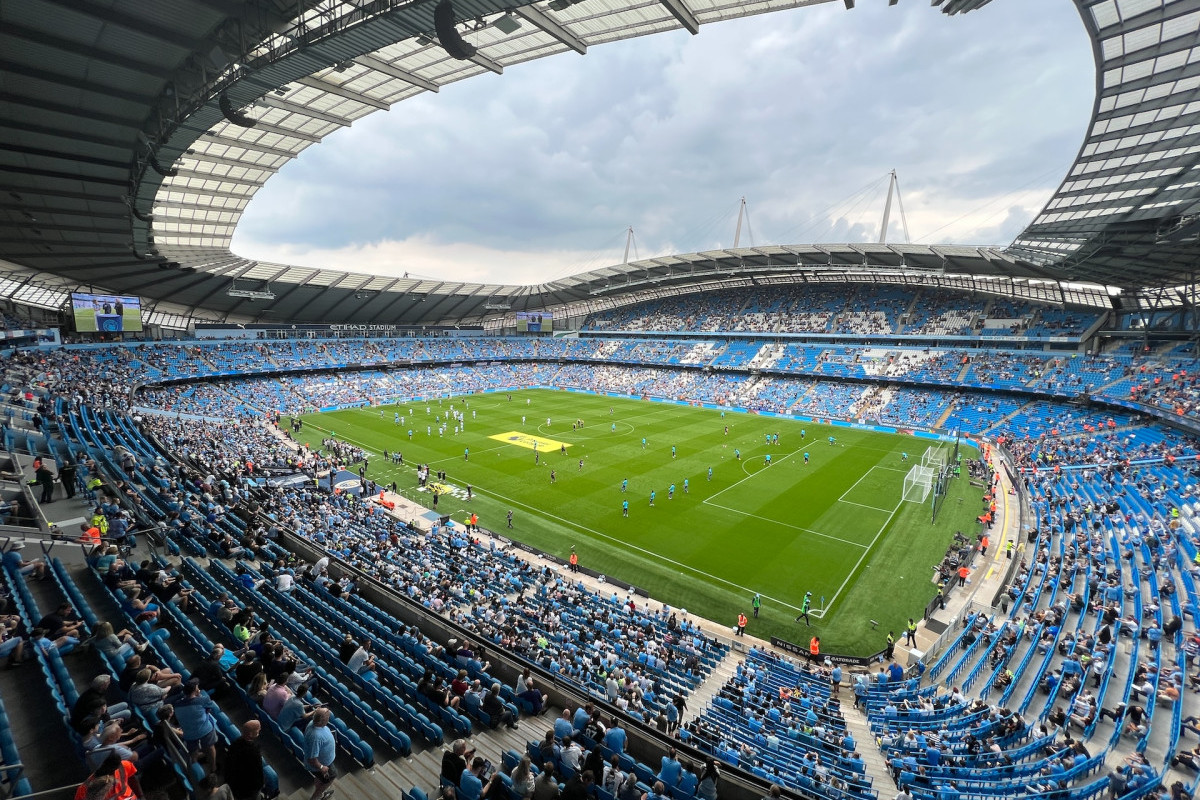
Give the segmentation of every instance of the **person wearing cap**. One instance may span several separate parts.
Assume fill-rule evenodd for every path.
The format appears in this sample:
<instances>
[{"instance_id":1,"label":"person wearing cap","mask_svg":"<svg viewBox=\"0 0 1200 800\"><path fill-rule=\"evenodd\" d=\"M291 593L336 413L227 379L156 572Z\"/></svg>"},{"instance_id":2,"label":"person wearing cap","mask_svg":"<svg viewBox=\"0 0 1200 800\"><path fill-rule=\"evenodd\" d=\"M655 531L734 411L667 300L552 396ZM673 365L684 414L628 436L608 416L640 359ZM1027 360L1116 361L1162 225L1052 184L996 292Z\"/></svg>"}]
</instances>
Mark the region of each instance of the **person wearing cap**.
<instances>
[{"instance_id":1,"label":"person wearing cap","mask_svg":"<svg viewBox=\"0 0 1200 800\"><path fill-rule=\"evenodd\" d=\"M761 595L757 592L752 599L752 610L753 616L756 620L759 616L761 605Z\"/></svg>"},{"instance_id":2,"label":"person wearing cap","mask_svg":"<svg viewBox=\"0 0 1200 800\"><path fill-rule=\"evenodd\" d=\"M799 622L802 617L806 623L806 625L811 626L811 622L809 616L809 611L811 607L811 591L806 592L802 603L801 612L796 618L796 622Z\"/></svg>"}]
</instances>

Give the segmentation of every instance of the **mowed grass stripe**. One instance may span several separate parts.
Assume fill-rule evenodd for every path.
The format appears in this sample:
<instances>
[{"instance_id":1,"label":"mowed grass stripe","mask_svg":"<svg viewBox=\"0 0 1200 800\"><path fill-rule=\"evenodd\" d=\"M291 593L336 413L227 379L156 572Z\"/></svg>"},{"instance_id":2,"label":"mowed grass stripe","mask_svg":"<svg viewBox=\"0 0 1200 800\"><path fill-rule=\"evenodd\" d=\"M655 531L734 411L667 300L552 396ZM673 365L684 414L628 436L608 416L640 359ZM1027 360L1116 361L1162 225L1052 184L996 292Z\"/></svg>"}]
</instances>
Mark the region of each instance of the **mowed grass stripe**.
<instances>
[{"instance_id":1,"label":"mowed grass stripe","mask_svg":"<svg viewBox=\"0 0 1200 800\"><path fill-rule=\"evenodd\" d=\"M903 450L918 460L925 444L912 438L731 412L551 390L467 396L466 432L439 437L424 404L401 404L405 426L392 425L393 409L355 409L305 418L375 451L400 449L408 467L402 470L373 457L369 475L411 491L416 483L412 465L424 461L448 472L449 482L460 487L470 482L477 498L469 505L485 526L503 532L506 510L516 511L514 537L564 557L574 544L584 564L642 587L669 604L730 624L756 591L765 596L762 616L751 624L752 633L807 642L808 631L793 620L805 590L835 606L814 627L829 651L862 652L877 650L886 631L870 631L870 618L893 627L917 612L934 591L928 576L956 528L970 533L980 494L959 481L942 520L930 527L927 508L899 503L906 465L899 460ZM567 455L541 452L535 467L533 451L489 440L488 436L516 430L570 444ZM438 510L461 518L460 503L445 497ZM316 444L325 434L313 428L301 437ZM765 446L765 433L779 433L780 445ZM428 405L436 412L451 408L448 400ZM620 516L623 499L630 500L630 518ZM675 500L666 500L669 483L677 483ZM582 417L587 425L573 432L570 422ZM651 488L657 491L656 509L647 505ZM764 453L771 451L773 466L764 468ZM802 465L805 448L812 455L809 466ZM627 494L619 492L622 479L630 481Z\"/></svg>"}]
</instances>

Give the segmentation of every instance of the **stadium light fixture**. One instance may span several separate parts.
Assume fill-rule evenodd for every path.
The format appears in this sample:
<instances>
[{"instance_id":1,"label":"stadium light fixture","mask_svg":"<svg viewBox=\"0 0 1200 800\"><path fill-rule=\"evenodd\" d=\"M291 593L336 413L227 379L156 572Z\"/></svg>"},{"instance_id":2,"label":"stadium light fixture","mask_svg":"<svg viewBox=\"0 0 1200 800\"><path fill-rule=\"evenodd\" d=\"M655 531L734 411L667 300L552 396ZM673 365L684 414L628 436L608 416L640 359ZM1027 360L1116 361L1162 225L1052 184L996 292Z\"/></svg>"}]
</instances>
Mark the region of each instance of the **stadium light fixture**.
<instances>
[{"instance_id":1,"label":"stadium light fixture","mask_svg":"<svg viewBox=\"0 0 1200 800\"><path fill-rule=\"evenodd\" d=\"M493 24L496 29L507 35L515 33L522 25L515 15L509 12L496 19Z\"/></svg>"},{"instance_id":2,"label":"stadium light fixture","mask_svg":"<svg viewBox=\"0 0 1200 800\"><path fill-rule=\"evenodd\" d=\"M844 0L845 6L847 10L852 10L855 6L855 0Z\"/></svg>"},{"instance_id":3,"label":"stadium light fixture","mask_svg":"<svg viewBox=\"0 0 1200 800\"><path fill-rule=\"evenodd\" d=\"M270 290L263 291L237 288L231 288L227 291L226 296L254 300L264 300L269 301L275 299L276 295Z\"/></svg>"},{"instance_id":4,"label":"stadium light fixture","mask_svg":"<svg viewBox=\"0 0 1200 800\"><path fill-rule=\"evenodd\" d=\"M425 34L421 34L416 37L416 44L421 47L429 46L433 43L433 39L429 36Z\"/></svg>"}]
</instances>

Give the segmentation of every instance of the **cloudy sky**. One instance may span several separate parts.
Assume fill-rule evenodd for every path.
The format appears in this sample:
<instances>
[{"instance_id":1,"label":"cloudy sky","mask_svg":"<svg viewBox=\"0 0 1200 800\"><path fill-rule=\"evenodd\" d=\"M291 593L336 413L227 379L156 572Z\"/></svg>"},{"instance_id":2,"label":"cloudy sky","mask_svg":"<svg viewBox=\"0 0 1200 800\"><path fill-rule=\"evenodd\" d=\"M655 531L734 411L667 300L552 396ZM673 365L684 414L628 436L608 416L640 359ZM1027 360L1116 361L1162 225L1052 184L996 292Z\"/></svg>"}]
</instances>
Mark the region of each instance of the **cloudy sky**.
<instances>
[{"instance_id":1,"label":"cloudy sky","mask_svg":"<svg viewBox=\"0 0 1200 800\"><path fill-rule=\"evenodd\" d=\"M673 33L591 48L585 58L571 53L477 77L371 115L305 152L262 188L243 216L232 249L243 256L286 263L484 282L538 283L621 261L629 226L640 257L732 246L740 197L746 197L750 219L741 244L874 241L877 237L890 170L896 169L912 242L1006 245L1041 208L1078 151L1093 103L1094 71L1090 46L1072 3L1062 0L997 0L979 11L948 18L924 0L863 0L850 12L839 2L706 26L698 36ZM895 212L888 241L904 241Z\"/></svg>"}]
</instances>

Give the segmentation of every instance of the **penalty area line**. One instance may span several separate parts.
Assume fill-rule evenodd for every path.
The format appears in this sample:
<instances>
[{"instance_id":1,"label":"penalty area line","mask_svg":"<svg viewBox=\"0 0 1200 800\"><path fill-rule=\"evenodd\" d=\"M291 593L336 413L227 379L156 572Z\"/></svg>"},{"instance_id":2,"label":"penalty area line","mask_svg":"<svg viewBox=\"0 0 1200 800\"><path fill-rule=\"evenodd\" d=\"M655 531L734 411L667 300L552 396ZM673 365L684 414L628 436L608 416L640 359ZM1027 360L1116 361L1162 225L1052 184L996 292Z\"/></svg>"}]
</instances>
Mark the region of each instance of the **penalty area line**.
<instances>
[{"instance_id":1,"label":"penalty area line","mask_svg":"<svg viewBox=\"0 0 1200 800\"><path fill-rule=\"evenodd\" d=\"M812 530L775 519L758 515L733 508L710 502L709 498L702 503L736 514L779 525L820 537L861 548L870 547L861 543Z\"/></svg>"}]
</instances>

